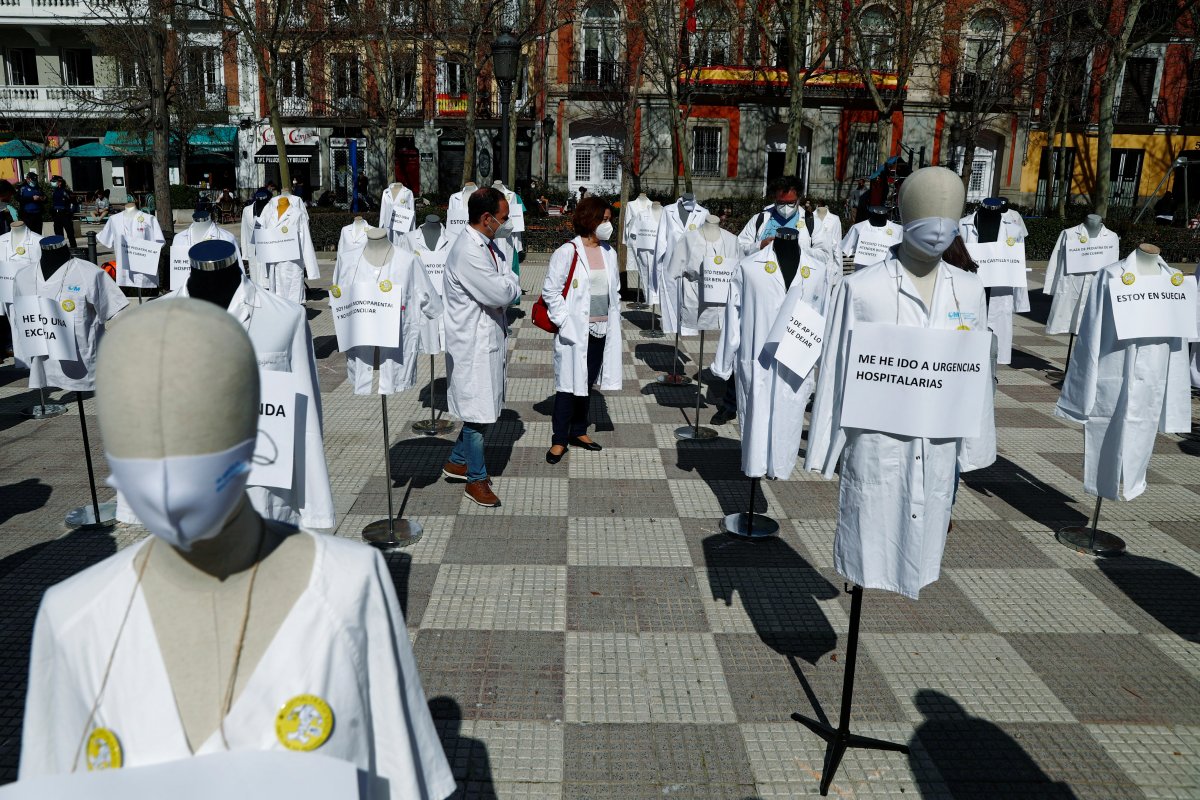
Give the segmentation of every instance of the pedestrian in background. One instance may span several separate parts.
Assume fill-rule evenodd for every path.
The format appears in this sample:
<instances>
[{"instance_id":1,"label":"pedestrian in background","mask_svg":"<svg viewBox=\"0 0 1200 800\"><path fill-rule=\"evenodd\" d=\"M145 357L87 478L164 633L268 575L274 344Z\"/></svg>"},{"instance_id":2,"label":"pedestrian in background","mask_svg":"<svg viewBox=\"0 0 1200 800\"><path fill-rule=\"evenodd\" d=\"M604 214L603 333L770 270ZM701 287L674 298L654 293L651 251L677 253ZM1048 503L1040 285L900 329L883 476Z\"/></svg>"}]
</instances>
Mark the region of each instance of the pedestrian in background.
<instances>
[{"instance_id":1,"label":"pedestrian in background","mask_svg":"<svg viewBox=\"0 0 1200 800\"><path fill-rule=\"evenodd\" d=\"M32 231L40 235L43 229L43 209L46 198L44 191L38 183L38 177L36 173L31 171L26 176L25 181L18 192L20 205L20 217Z\"/></svg>"}]
</instances>

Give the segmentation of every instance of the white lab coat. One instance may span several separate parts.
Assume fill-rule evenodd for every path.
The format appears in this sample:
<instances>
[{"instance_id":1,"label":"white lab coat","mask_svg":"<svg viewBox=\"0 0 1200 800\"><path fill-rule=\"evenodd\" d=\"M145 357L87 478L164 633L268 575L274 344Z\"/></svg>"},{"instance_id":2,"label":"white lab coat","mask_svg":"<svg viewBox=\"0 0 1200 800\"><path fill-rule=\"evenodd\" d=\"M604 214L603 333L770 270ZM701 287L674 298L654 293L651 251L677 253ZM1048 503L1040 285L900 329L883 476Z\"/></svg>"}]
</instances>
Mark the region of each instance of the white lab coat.
<instances>
[{"instance_id":1,"label":"white lab coat","mask_svg":"<svg viewBox=\"0 0 1200 800\"><path fill-rule=\"evenodd\" d=\"M438 237L434 248L430 249L425 238L423 225L405 235L398 245L413 253L421 264L434 290L441 299L444 295L444 273L453 238L443 225L439 225ZM445 351L445 321L444 314L440 314L428 322L421 330L420 351L430 355L435 355Z\"/></svg>"},{"instance_id":2,"label":"white lab coat","mask_svg":"<svg viewBox=\"0 0 1200 800\"><path fill-rule=\"evenodd\" d=\"M590 334L605 336L603 360L597 383L602 391L618 391L622 383L622 339L619 290L620 282L615 249L606 243L600 245L608 277L609 288L607 322L589 323L590 297L590 271L582 238L577 236L571 242L563 244L552 254L541 294L547 306L550 320L560 327L554 339L555 390L583 397L589 394L587 353ZM565 299L562 293L570 272L572 261L577 255L574 274Z\"/></svg>"},{"instance_id":3,"label":"white lab coat","mask_svg":"<svg viewBox=\"0 0 1200 800\"><path fill-rule=\"evenodd\" d=\"M404 234L394 232L392 227L394 211L398 208L408 208L414 213L409 227L409 231L416 224L415 215L415 203L412 191L402 184L396 183L385 187L380 200L379 227L388 231L389 238L394 242ZM399 191L393 195L393 186L399 187Z\"/></svg>"},{"instance_id":4,"label":"white lab coat","mask_svg":"<svg viewBox=\"0 0 1200 800\"><path fill-rule=\"evenodd\" d=\"M684 219L680 214L679 202L663 206L656 233L654 253L658 300L660 304L662 329L666 334L678 331L681 335L690 336L699 333L694 328L680 327L681 279L667 276L667 268L675 245L687 230L697 230L704 222L709 210L696 203Z\"/></svg>"},{"instance_id":5,"label":"white lab coat","mask_svg":"<svg viewBox=\"0 0 1200 800\"><path fill-rule=\"evenodd\" d=\"M113 250L117 271L117 285L145 288L154 288L158 286L158 276L131 272L128 266L123 245L126 240L157 242L164 242L165 238L155 215L139 210L122 210L108 218L103 229L97 236L97 243Z\"/></svg>"},{"instance_id":6,"label":"white lab coat","mask_svg":"<svg viewBox=\"0 0 1200 800\"><path fill-rule=\"evenodd\" d=\"M242 256L246 261L249 275L252 281L260 287L266 288L264 271L262 265L257 261L253 238L253 233L255 228L256 216L254 212L254 204L252 203L243 208L240 223L240 232L239 239Z\"/></svg>"},{"instance_id":7,"label":"white lab coat","mask_svg":"<svg viewBox=\"0 0 1200 800\"><path fill-rule=\"evenodd\" d=\"M1093 279L1094 273L1073 274L1067 273L1066 256L1066 242L1081 236L1089 236L1086 225L1081 224L1061 232L1047 262L1043 294L1054 296L1046 325L1046 333L1050 335L1069 333L1078 333L1082 310ZM1100 233L1091 239L1098 242L1119 244L1119 236L1106 227L1102 227Z\"/></svg>"},{"instance_id":8,"label":"white lab coat","mask_svg":"<svg viewBox=\"0 0 1200 800\"><path fill-rule=\"evenodd\" d=\"M323 441L322 405L311 332L304 307L257 287L244 276L241 285L232 298L228 310L245 329L251 340L260 369L294 373L298 392L311 399L306 410L304 438L295 442L293 489L250 486L246 490L256 510L266 518L310 529L330 529L335 527L335 513ZM166 297L190 297L186 286L170 293Z\"/></svg>"},{"instance_id":9,"label":"white lab coat","mask_svg":"<svg viewBox=\"0 0 1200 800\"><path fill-rule=\"evenodd\" d=\"M191 225L178 232L173 239L170 248L170 252L172 260L176 258L186 259L190 250L194 245L203 241L218 240L233 244L238 261L238 268L241 269L241 260L242 256L236 237L216 224L210 221L197 237L193 231ZM172 270L172 280L179 281ZM172 289L178 287L172 285Z\"/></svg>"},{"instance_id":10,"label":"white lab coat","mask_svg":"<svg viewBox=\"0 0 1200 800\"><path fill-rule=\"evenodd\" d=\"M231 751L282 751L275 727L276 715L290 699L310 693L329 704L334 716L332 735L314 753L350 762L371 776L387 780L390 800L442 799L457 788L432 721L390 573L382 555L366 546L334 537L299 533L312 538L315 552L310 578L230 708L222 728ZM86 763L74 764L78 742L83 736L111 654L112 666L91 726L111 730L120 741L125 768L136 768L192 757L144 592L137 584L136 556L152 538L126 548L49 589L43 597L34 628L20 762L20 779L86 770ZM193 754L213 754L226 748L218 729Z\"/></svg>"},{"instance_id":11,"label":"white lab coat","mask_svg":"<svg viewBox=\"0 0 1200 800\"><path fill-rule=\"evenodd\" d=\"M658 282L654 248L657 235L658 219L655 218L652 204L648 204L642 211L632 210L632 215L626 222L627 246L635 261L639 276L639 283L643 290L646 303L653 305L659 302L657 283Z\"/></svg>"},{"instance_id":12,"label":"white lab coat","mask_svg":"<svg viewBox=\"0 0 1200 800\"><path fill-rule=\"evenodd\" d=\"M759 242L766 238L764 234L770 219L770 212L776 205L772 204L764 207L761 212L757 213L749 219L738 236L739 243L743 256L751 255L759 250ZM805 213L804 208L798 207L793 215L783 227L793 227L798 231L800 246L805 249L811 248L811 239L804 223Z\"/></svg>"},{"instance_id":13,"label":"white lab coat","mask_svg":"<svg viewBox=\"0 0 1200 800\"><path fill-rule=\"evenodd\" d=\"M422 332L442 314L442 303L418 259L406 250L393 245L390 260L382 267L375 267L364 258L365 248L353 248L346 253L338 252L332 283L341 286L357 283L378 284L386 279L403 291L400 343L398 348L366 346L353 347L345 352L348 376L356 395L371 394L375 364L379 369L378 393L385 395L404 391L412 387L415 379Z\"/></svg>"},{"instance_id":14,"label":"white lab coat","mask_svg":"<svg viewBox=\"0 0 1200 800\"><path fill-rule=\"evenodd\" d=\"M703 269L713 264L713 258L721 258L725 268L740 261L740 245L738 239L730 232L718 228L718 241L714 243L708 241L703 234L703 229L685 233L673 249L672 256L666 267L668 278L672 280L681 280L682 294L681 320L684 328L705 331L720 329L724 315L723 304L701 303L700 278Z\"/></svg>"},{"instance_id":15,"label":"white lab coat","mask_svg":"<svg viewBox=\"0 0 1200 800\"><path fill-rule=\"evenodd\" d=\"M286 226L288 235L297 236L300 253L300 262L262 263L264 289L301 305L305 302L305 278L316 280L320 277L315 250L312 242L307 211L299 197L288 196L288 208L281 218L278 212L281 196L272 198L263 209L255 221L255 232L262 230L281 233Z\"/></svg>"},{"instance_id":16,"label":"white lab coat","mask_svg":"<svg viewBox=\"0 0 1200 800\"><path fill-rule=\"evenodd\" d=\"M452 237L456 237L465 231L468 226L468 202L470 195L477 191L479 187L472 183L465 186L457 193L450 195L448 202L446 225Z\"/></svg>"},{"instance_id":17,"label":"white lab coat","mask_svg":"<svg viewBox=\"0 0 1200 800\"><path fill-rule=\"evenodd\" d=\"M1146 489L1146 472L1157 432L1178 433L1190 431L1191 421L1187 341L1180 338L1118 340L1110 306L1109 281L1118 281L1126 270L1137 275L1136 252L1098 272L1085 302L1079 333L1054 414L1084 424L1084 491L1109 500L1123 498L1131 501ZM1164 275L1176 273L1160 257L1158 266Z\"/></svg>"},{"instance_id":18,"label":"white lab coat","mask_svg":"<svg viewBox=\"0 0 1200 800\"><path fill-rule=\"evenodd\" d=\"M790 313L796 302L806 303L825 314L828 276L824 252L802 247L800 265L789 289L786 285L772 244L742 259L731 283L729 301L726 305L723 329L712 367L714 373L727 380L735 371L742 445L742 472L750 477L788 478L796 463L802 437L805 409L814 385L813 374L798 375L779 364L770 353L762 354L773 325L785 306ZM810 276L803 278L802 269L808 265ZM768 273L768 265L777 265Z\"/></svg>"},{"instance_id":19,"label":"white lab coat","mask_svg":"<svg viewBox=\"0 0 1200 800\"><path fill-rule=\"evenodd\" d=\"M996 336L997 364L1011 365L1014 312L1025 313L1030 310L1028 291L1026 287L991 287L988 308L988 327ZM1010 237L1022 242L1027 236L1027 230L1019 214L1010 210L1002 216L997 240L1004 242ZM974 213L959 219L960 234L966 244L976 243L980 241Z\"/></svg>"},{"instance_id":20,"label":"white lab coat","mask_svg":"<svg viewBox=\"0 0 1200 800\"><path fill-rule=\"evenodd\" d=\"M500 254L489 254L490 244L483 235L468 227L454 240L448 255L444 278L444 298L449 411L463 421L484 424L496 422L503 407L506 377L507 307L520 297L521 289L517 277Z\"/></svg>"},{"instance_id":21,"label":"white lab coat","mask_svg":"<svg viewBox=\"0 0 1200 800\"><path fill-rule=\"evenodd\" d=\"M0 236L0 299L5 299L0 309L0 315L7 317L11 316L11 301L16 273L23 267L40 264L41 251L39 243L42 237L31 230L25 229L21 239L18 243L11 231ZM19 248L22 252L18 253Z\"/></svg>"},{"instance_id":22,"label":"white lab coat","mask_svg":"<svg viewBox=\"0 0 1200 800\"><path fill-rule=\"evenodd\" d=\"M365 220L359 219L343 227L339 234L339 241L337 250L338 258L345 256L351 251L356 249L361 250L367 243L367 232L370 226Z\"/></svg>"},{"instance_id":23,"label":"white lab coat","mask_svg":"<svg viewBox=\"0 0 1200 800\"><path fill-rule=\"evenodd\" d=\"M850 336L858 322L874 322L953 330L961 324L977 329L986 315L985 289L977 276L940 262L930 310L898 260L889 259L853 273L842 282L827 316L821 372L814 404L805 467L831 478L840 461L839 509L834 548L835 567L842 576L866 588L884 589L916 599L920 589L938 578L952 505L956 465L964 472L987 466L995 460L994 407L990 393L984 405L980 436L977 440L917 438L839 426L847 372Z\"/></svg>"},{"instance_id":24,"label":"white lab coat","mask_svg":"<svg viewBox=\"0 0 1200 800\"><path fill-rule=\"evenodd\" d=\"M1200 388L1200 341L1196 341L1190 345L1191 359L1191 385L1195 388ZM1200 320L1200 291L1197 294L1197 319ZM1195 274L1200 274L1200 266L1199 264Z\"/></svg>"},{"instance_id":25,"label":"white lab coat","mask_svg":"<svg viewBox=\"0 0 1200 800\"><path fill-rule=\"evenodd\" d=\"M513 232L507 239L515 253L524 253L523 240L523 235L526 228L524 219L525 209L521 198L514 192L506 188L500 188L509 206L509 218Z\"/></svg>"},{"instance_id":26,"label":"white lab coat","mask_svg":"<svg viewBox=\"0 0 1200 800\"><path fill-rule=\"evenodd\" d=\"M64 313L71 320L78 356L75 361L62 361L45 356L36 356L29 360L29 388L57 387L64 390L93 391L95 387L95 365L99 347L105 328L105 323L128 305L128 300L108 274L92 263L82 259L72 258L51 275L49 280L44 279L40 263L22 266L13 279L14 299L30 295L51 299L61 308L64 301L74 302L74 310ZM16 319L14 329L19 323Z\"/></svg>"},{"instance_id":27,"label":"white lab coat","mask_svg":"<svg viewBox=\"0 0 1200 800\"><path fill-rule=\"evenodd\" d=\"M853 258L857 252L860 241L865 237L878 242L889 249L903 242L903 228L900 224L887 220L883 226L876 226L869 219L852 225L841 241L840 248L843 255ZM859 269L872 264L855 264L855 270Z\"/></svg>"}]
</instances>

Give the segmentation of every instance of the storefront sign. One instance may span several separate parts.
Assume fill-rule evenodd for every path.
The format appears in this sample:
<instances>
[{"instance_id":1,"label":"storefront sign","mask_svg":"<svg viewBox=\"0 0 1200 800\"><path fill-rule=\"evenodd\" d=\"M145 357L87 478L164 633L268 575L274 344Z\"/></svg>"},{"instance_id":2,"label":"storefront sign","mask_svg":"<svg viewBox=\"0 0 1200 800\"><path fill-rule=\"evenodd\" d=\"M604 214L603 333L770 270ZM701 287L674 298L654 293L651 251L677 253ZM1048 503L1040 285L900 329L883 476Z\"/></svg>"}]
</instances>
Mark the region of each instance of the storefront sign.
<instances>
[{"instance_id":1,"label":"storefront sign","mask_svg":"<svg viewBox=\"0 0 1200 800\"><path fill-rule=\"evenodd\" d=\"M319 135L316 128L283 128L285 145L298 145L302 144L315 145L319 144ZM276 139L273 128L266 126L261 133L261 142L265 144L276 144Z\"/></svg>"},{"instance_id":2,"label":"storefront sign","mask_svg":"<svg viewBox=\"0 0 1200 800\"><path fill-rule=\"evenodd\" d=\"M1197 338L1197 286L1195 277L1180 274L1145 276L1126 271L1125 277L1110 278L1109 291L1118 340L1182 337L1185 341Z\"/></svg>"}]
</instances>

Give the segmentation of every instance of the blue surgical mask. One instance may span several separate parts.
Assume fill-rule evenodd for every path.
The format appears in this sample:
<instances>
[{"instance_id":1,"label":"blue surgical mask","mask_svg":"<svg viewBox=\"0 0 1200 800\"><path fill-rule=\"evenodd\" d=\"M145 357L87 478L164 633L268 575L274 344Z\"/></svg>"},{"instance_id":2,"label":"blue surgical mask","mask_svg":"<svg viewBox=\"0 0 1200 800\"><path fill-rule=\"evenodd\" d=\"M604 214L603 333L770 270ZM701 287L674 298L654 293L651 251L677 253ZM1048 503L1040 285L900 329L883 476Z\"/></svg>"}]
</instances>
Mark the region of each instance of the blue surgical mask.
<instances>
[{"instance_id":1,"label":"blue surgical mask","mask_svg":"<svg viewBox=\"0 0 1200 800\"><path fill-rule=\"evenodd\" d=\"M904 233L902 247L918 258L929 259L939 258L949 247L959 233L958 220L939 217L927 217L902 224Z\"/></svg>"}]
</instances>

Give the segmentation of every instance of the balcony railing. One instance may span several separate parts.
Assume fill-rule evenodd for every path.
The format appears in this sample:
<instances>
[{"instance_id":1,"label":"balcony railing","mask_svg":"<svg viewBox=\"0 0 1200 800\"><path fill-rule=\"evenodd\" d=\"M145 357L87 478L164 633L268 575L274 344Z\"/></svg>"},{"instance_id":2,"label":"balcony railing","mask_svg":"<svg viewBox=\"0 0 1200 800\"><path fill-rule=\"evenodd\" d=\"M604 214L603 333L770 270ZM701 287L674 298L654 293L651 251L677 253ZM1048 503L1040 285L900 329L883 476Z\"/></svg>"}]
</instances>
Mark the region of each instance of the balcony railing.
<instances>
[{"instance_id":1,"label":"balcony railing","mask_svg":"<svg viewBox=\"0 0 1200 800\"><path fill-rule=\"evenodd\" d=\"M973 72L962 72L954 74L950 89L950 102L957 104L986 104L990 106L1000 106L1014 103L1015 86L1009 77L991 77Z\"/></svg>"},{"instance_id":2,"label":"balcony railing","mask_svg":"<svg viewBox=\"0 0 1200 800\"><path fill-rule=\"evenodd\" d=\"M279 97L280 114L286 118L334 118L348 116L362 117L366 114L378 114L379 110L377 106L360 98L337 98L326 101L320 101L307 97ZM397 112L400 117L421 117L421 104L419 98L407 98L397 101L398 108Z\"/></svg>"},{"instance_id":3,"label":"balcony railing","mask_svg":"<svg viewBox=\"0 0 1200 800\"><path fill-rule=\"evenodd\" d=\"M623 91L628 87L627 66L623 61L585 59L571 62L569 74L569 90L578 93L602 93Z\"/></svg>"},{"instance_id":4,"label":"balcony railing","mask_svg":"<svg viewBox=\"0 0 1200 800\"><path fill-rule=\"evenodd\" d=\"M40 24L78 24L82 21L95 20L98 25L101 21L89 4L89 0L0 0L0 15L7 23L16 24L29 20L35 20Z\"/></svg>"},{"instance_id":5,"label":"balcony railing","mask_svg":"<svg viewBox=\"0 0 1200 800\"><path fill-rule=\"evenodd\" d=\"M468 99L466 94L437 93L436 98L436 117L460 118L466 116ZM499 119L501 112L498 92L486 92L482 91L477 94L475 111L477 119ZM531 118L535 106L530 98L519 99L514 98L510 101L516 105L519 118Z\"/></svg>"},{"instance_id":6,"label":"balcony railing","mask_svg":"<svg viewBox=\"0 0 1200 800\"><path fill-rule=\"evenodd\" d=\"M87 115L108 112L132 98L139 90L124 87L66 86L9 86L0 88L0 112L8 114L29 114L36 115L74 113Z\"/></svg>"},{"instance_id":7,"label":"balcony railing","mask_svg":"<svg viewBox=\"0 0 1200 800\"><path fill-rule=\"evenodd\" d=\"M1172 115L1161 97L1152 105L1130 104L1123 107L1118 106L1115 112L1115 123L1125 125L1167 125L1172 124Z\"/></svg>"}]
</instances>

